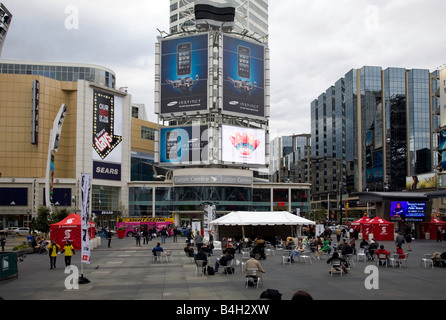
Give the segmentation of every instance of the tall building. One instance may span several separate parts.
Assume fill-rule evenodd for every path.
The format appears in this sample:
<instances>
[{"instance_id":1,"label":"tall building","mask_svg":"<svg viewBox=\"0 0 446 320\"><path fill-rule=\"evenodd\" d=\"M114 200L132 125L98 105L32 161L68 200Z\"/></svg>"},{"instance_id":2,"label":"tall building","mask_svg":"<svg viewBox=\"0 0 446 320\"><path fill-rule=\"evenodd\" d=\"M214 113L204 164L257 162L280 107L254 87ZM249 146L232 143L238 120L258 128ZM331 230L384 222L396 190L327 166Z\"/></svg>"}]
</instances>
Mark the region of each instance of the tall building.
<instances>
[{"instance_id":1,"label":"tall building","mask_svg":"<svg viewBox=\"0 0 446 320\"><path fill-rule=\"evenodd\" d=\"M268 0L219 0L221 1L214 0L205 2L216 4L226 5L235 7L234 32L242 33L244 32L258 39L262 39L267 43L268 31ZM185 31L183 30L195 30L195 24L196 24L194 12L195 0L170 0L170 27L169 32L172 34Z\"/></svg>"},{"instance_id":2,"label":"tall building","mask_svg":"<svg viewBox=\"0 0 446 320\"><path fill-rule=\"evenodd\" d=\"M436 151L437 139L439 95L438 91L439 74L425 69L388 68L384 70L380 67L365 66L360 69L352 69L311 103L311 131L312 194L314 200L336 199L340 196L363 191L399 191L409 188L413 176L431 178L433 170L439 162Z\"/></svg>"},{"instance_id":3,"label":"tall building","mask_svg":"<svg viewBox=\"0 0 446 320\"><path fill-rule=\"evenodd\" d=\"M2 48L5 41L10 24L12 19L12 15L2 3L0 3L0 56L1 58Z\"/></svg>"}]
</instances>

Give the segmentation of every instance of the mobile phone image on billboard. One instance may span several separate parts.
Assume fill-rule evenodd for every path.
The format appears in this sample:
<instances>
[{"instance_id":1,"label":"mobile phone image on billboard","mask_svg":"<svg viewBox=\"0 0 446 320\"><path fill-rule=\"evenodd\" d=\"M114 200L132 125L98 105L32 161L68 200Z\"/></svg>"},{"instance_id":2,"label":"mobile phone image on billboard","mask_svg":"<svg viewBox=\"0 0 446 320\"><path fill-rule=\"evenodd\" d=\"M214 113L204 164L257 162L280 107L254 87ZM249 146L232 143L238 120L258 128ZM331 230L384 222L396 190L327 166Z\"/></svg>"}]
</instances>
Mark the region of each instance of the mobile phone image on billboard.
<instances>
[{"instance_id":1,"label":"mobile phone image on billboard","mask_svg":"<svg viewBox=\"0 0 446 320\"><path fill-rule=\"evenodd\" d=\"M173 160L177 159L178 157L178 132L176 131L170 131L166 132L166 159Z\"/></svg>"},{"instance_id":2,"label":"mobile phone image on billboard","mask_svg":"<svg viewBox=\"0 0 446 320\"><path fill-rule=\"evenodd\" d=\"M189 75L191 72L191 43L182 43L177 45L177 74L180 75Z\"/></svg>"},{"instance_id":3,"label":"mobile phone image on billboard","mask_svg":"<svg viewBox=\"0 0 446 320\"><path fill-rule=\"evenodd\" d=\"M251 55L250 48L243 46L239 45L237 50L238 56L238 76L244 78L250 78L251 76L250 67L251 69Z\"/></svg>"}]
</instances>

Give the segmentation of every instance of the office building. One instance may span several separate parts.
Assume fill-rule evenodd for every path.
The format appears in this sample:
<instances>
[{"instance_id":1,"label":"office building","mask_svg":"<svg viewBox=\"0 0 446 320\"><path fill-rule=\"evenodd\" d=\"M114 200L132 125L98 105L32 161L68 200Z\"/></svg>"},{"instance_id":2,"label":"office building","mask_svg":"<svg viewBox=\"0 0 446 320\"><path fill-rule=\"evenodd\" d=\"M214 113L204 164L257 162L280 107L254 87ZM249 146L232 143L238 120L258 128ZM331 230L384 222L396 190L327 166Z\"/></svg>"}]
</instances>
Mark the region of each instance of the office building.
<instances>
[{"instance_id":1,"label":"office building","mask_svg":"<svg viewBox=\"0 0 446 320\"><path fill-rule=\"evenodd\" d=\"M438 120L439 92L438 87L439 77L438 72L431 72L425 69L388 68L384 70L380 67L365 66L360 69L352 69L311 103L311 149L312 195L314 201L326 201L330 198L339 204L339 199L346 198L354 192L371 191L400 191L411 188L411 182L413 175L428 182L434 175L433 170L438 164L438 158L436 153Z\"/></svg>"}]
</instances>

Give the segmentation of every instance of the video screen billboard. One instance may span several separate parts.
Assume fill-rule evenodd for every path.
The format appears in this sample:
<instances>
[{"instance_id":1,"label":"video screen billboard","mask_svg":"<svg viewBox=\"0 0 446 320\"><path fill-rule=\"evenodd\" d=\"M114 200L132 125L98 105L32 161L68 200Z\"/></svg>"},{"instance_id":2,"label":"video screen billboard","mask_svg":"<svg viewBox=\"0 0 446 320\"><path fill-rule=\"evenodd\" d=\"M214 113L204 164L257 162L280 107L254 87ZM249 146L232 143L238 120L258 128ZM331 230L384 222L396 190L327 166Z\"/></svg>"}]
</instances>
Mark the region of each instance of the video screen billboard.
<instances>
[{"instance_id":1,"label":"video screen billboard","mask_svg":"<svg viewBox=\"0 0 446 320\"><path fill-rule=\"evenodd\" d=\"M426 210L426 202L417 202L399 201L391 202L390 211L390 219L393 221L419 222L425 220Z\"/></svg>"},{"instance_id":2,"label":"video screen billboard","mask_svg":"<svg viewBox=\"0 0 446 320\"><path fill-rule=\"evenodd\" d=\"M165 114L178 113L207 110L208 96L208 34L202 34L202 35L163 40L161 43L161 90L160 113Z\"/></svg>"},{"instance_id":3,"label":"video screen billboard","mask_svg":"<svg viewBox=\"0 0 446 320\"><path fill-rule=\"evenodd\" d=\"M265 46L224 35L223 40L223 111L253 116L261 118L265 116L265 61Z\"/></svg>"},{"instance_id":4,"label":"video screen billboard","mask_svg":"<svg viewBox=\"0 0 446 320\"><path fill-rule=\"evenodd\" d=\"M222 128L222 162L258 165L265 165L266 157L265 141L266 137L265 131L261 129L256 129L223 125Z\"/></svg>"},{"instance_id":5,"label":"video screen billboard","mask_svg":"<svg viewBox=\"0 0 446 320\"><path fill-rule=\"evenodd\" d=\"M163 128L160 131L160 163L167 164L195 164L208 161L208 126L198 126L173 127Z\"/></svg>"}]
</instances>

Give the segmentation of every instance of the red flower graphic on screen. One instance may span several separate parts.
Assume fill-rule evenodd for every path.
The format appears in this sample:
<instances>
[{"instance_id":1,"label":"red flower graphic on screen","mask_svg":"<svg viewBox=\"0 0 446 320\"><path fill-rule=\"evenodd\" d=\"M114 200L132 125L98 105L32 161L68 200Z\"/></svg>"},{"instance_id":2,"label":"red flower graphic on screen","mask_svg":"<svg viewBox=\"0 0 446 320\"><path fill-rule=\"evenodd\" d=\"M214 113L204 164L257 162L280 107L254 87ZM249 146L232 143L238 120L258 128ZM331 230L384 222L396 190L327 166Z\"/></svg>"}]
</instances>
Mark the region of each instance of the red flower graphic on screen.
<instances>
[{"instance_id":1,"label":"red flower graphic on screen","mask_svg":"<svg viewBox=\"0 0 446 320\"><path fill-rule=\"evenodd\" d=\"M249 135L246 133L242 133L236 132L235 136L231 136L230 139L232 144L241 154L245 156L249 156L257 149L260 144L260 140L256 139L254 135Z\"/></svg>"}]
</instances>

